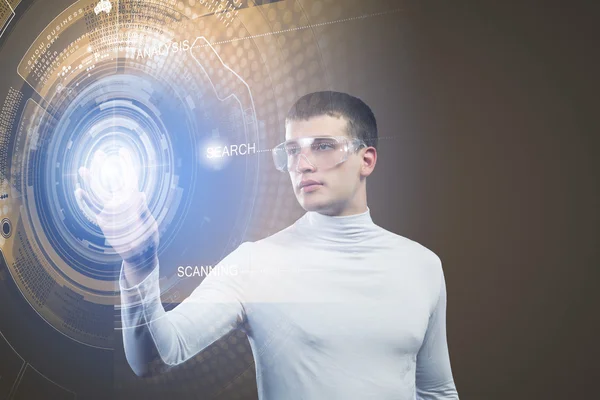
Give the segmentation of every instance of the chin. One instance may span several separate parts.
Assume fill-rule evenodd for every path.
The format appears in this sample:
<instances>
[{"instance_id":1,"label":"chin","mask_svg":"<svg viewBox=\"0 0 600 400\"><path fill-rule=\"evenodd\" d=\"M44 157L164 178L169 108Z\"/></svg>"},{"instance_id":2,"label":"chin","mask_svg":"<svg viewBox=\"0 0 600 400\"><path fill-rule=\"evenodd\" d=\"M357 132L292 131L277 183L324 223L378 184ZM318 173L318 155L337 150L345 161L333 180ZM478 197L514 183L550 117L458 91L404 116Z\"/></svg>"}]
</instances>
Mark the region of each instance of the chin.
<instances>
[{"instance_id":1,"label":"chin","mask_svg":"<svg viewBox=\"0 0 600 400\"><path fill-rule=\"evenodd\" d=\"M300 202L300 204L305 211L318 211L322 209L323 208L319 206L312 203L313 202L308 202L308 204L305 202Z\"/></svg>"},{"instance_id":2,"label":"chin","mask_svg":"<svg viewBox=\"0 0 600 400\"><path fill-rule=\"evenodd\" d=\"M331 208L332 202L328 201L325 199L318 199L306 198L298 197L298 201L299 203L305 211L322 211L327 210Z\"/></svg>"}]
</instances>

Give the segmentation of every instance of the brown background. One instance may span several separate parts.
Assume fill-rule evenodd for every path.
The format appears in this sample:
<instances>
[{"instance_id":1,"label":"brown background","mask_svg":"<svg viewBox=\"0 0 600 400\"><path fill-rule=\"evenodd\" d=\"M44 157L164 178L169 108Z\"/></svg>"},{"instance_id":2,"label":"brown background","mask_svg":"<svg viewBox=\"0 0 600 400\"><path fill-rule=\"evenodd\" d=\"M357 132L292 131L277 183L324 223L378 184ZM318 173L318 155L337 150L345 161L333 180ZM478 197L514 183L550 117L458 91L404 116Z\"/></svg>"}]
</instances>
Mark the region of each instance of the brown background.
<instances>
[{"instance_id":1,"label":"brown background","mask_svg":"<svg viewBox=\"0 0 600 400\"><path fill-rule=\"evenodd\" d=\"M505 2L494 4L443 2L385 2L385 9L400 12L315 29L320 44L327 45L321 53L328 89L348 92L362 98L375 112L381 136L394 138L380 140L376 170L368 180L368 202L374 222L391 231L420 242L437 253L443 261L448 293L447 333L454 377L461 400L550 399L594 398L596 393L597 364L598 294L600 242L600 167L597 162L600 139L597 119L600 91L596 28L598 9L580 2L559 7L547 3ZM289 190L277 198L280 203L286 198L300 216L303 212ZM282 219L260 237L266 236L290 224Z\"/></svg>"},{"instance_id":2,"label":"brown background","mask_svg":"<svg viewBox=\"0 0 600 400\"><path fill-rule=\"evenodd\" d=\"M382 136L391 131L402 139L390 141L380 149L378 167L369 184L369 203L375 223L418 241L433 249L442 259L448 287L448 338L454 377L461 399L555 399L594 398L597 394L599 238L600 217L598 151L600 142L597 118L599 101L597 33L593 31L599 12L581 4L565 3L560 8L544 1L535 5L509 1L493 6L473 2L469 5L443 2L412 7L385 27L390 31L388 38L362 36L351 39L362 42L353 59L362 71L370 70L373 77L388 76L387 82L346 82L339 85L363 96L376 112Z\"/></svg>"}]
</instances>

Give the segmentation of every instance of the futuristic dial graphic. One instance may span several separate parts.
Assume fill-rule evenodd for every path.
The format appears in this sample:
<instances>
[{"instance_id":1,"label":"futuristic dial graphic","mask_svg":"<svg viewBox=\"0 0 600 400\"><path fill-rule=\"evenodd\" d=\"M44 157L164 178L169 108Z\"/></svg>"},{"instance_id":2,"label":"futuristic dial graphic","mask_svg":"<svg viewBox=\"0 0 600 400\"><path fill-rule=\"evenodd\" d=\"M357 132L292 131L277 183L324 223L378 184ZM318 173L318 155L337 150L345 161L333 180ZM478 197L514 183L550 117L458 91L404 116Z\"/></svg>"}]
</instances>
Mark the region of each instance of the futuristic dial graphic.
<instances>
[{"instance_id":1,"label":"futuristic dial graphic","mask_svg":"<svg viewBox=\"0 0 600 400\"><path fill-rule=\"evenodd\" d=\"M26 83L10 91L20 100L12 103L15 108L11 151L3 172L10 182L13 201L6 215L5 238L13 244L1 246L11 274L30 303L45 320L74 340L93 346L110 348L113 326L119 315L114 309L121 259L107 243L93 216L94 210L76 198L73 191L79 187L86 189L98 210L111 194L111 187L127 179L127 174L136 174L141 191L146 194L150 210L158 222L161 236L159 254L178 238L198 235L198 224L185 222L205 218L218 220L222 232L235 232L235 237L216 240L204 250L215 259L238 240L247 226L256 188L258 157L206 158L206 147L248 144L254 150L260 143L255 107L249 86L235 71L226 65L194 23L177 9L176 3L140 1L78 1L63 11L42 31L24 54L17 67L17 74ZM78 173L81 166L88 168L98 184L86 188ZM223 204L235 203L227 209L229 219L209 214L211 210L224 211ZM123 165L118 156L122 148L130 154L131 166ZM78 307L64 305L77 298ZM106 155L100 162L97 154ZM198 218L199 209L206 213Z\"/></svg>"},{"instance_id":2,"label":"futuristic dial graphic","mask_svg":"<svg viewBox=\"0 0 600 400\"><path fill-rule=\"evenodd\" d=\"M122 259L107 242L93 216L114 191L135 177L159 226L161 287L166 304L178 304L199 281L185 282L176 274L180 265L214 265L249 236L260 238L294 220L298 206L289 187L289 178L273 167L270 150L284 139L283 117L293 101L307 92L326 88L328 83L322 52L345 52L343 25L391 12L375 2L342 5L339 1L155 0L0 0L0 251L0 297L1 318L18 318L17 301L25 302L37 320L67 342L97 351L120 351L120 303L118 282ZM0 398L14 396L19 385L38 366L46 382L50 368L40 351L34 352L39 362L22 355L24 346L4 338L4 323L0 328L0 357L10 353L0 372ZM249 348L235 335L226 340L239 356L231 365L231 375L245 373L253 364ZM73 398L75 379L62 390L52 398ZM75 197L77 187L86 190L92 201L91 206ZM85 166L96 179L85 183L77 171ZM319 29L328 34L326 41L319 42ZM122 151L128 153L128 163L123 162ZM210 385L218 382L207 374Z\"/></svg>"}]
</instances>

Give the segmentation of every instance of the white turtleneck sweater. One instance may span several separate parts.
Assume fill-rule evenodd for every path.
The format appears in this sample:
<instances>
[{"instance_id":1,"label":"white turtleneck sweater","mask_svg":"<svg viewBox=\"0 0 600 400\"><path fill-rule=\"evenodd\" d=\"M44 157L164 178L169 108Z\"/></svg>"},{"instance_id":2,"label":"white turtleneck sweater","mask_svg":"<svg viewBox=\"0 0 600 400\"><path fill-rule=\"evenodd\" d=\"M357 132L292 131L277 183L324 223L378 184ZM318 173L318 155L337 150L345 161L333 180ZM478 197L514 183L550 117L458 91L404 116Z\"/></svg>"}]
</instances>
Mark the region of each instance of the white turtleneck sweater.
<instances>
[{"instance_id":1,"label":"white turtleneck sweater","mask_svg":"<svg viewBox=\"0 0 600 400\"><path fill-rule=\"evenodd\" d=\"M166 312L161 304L158 266L138 285L128 286L122 270L120 280L124 345L127 360L137 374L142 374L151 359L150 349L156 349L166 367L184 362L233 329L242 328L247 333L254 357L259 398L265 400L312 399L442 400L458 398L451 370L446 335L446 287L440 259L424 246L374 225L368 208L363 214L333 217L309 211L286 229L257 242L245 242L224 258L189 296L171 311Z\"/></svg>"}]
</instances>

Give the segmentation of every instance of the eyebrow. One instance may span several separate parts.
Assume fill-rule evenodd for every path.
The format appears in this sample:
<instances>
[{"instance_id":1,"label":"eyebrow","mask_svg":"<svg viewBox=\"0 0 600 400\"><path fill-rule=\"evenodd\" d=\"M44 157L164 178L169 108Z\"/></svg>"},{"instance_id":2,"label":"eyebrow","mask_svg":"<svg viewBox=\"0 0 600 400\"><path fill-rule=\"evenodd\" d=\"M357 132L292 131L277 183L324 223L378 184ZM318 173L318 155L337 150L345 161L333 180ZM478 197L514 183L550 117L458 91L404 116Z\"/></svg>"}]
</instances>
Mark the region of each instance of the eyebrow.
<instances>
[{"instance_id":1,"label":"eyebrow","mask_svg":"<svg viewBox=\"0 0 600 400\"><path fill-rule=\"evenodd\" d=\"M299 146L298 142L294 139L289 140L291 141L287 141L284 143L284 147L286 148L297 147Z\"/></svg>"}]
</instances>

